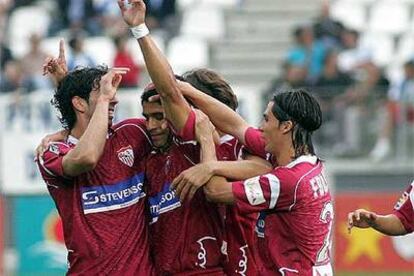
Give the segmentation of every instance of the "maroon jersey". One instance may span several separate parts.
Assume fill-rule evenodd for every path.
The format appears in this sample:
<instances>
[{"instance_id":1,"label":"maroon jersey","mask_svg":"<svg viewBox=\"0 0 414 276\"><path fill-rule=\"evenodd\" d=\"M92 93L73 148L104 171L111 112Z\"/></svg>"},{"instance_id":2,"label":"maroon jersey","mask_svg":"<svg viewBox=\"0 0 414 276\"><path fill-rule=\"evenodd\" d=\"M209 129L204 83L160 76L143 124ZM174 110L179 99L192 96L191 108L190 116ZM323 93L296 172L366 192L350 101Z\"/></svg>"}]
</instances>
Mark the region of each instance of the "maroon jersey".
<instances>
[{"instance_id":1,"label":"maroon jersey","mask_svg":"<svg viewBox=\"0 0 414 276\"><path fill-rule=\"evenodd\" d=\"M65 243L68 250L69 275L153 275L153 267L149 257L149 248L144 200L146 193L143 186L144 172L142 161L150 150L150 143L145 131L144 121L137 119L130 119L117 124L110 129L102 155L95 169L75 177L64 176L62 163L63 157L77 144L77 139L70 136L66 142L52 143L39 161L39 168L62 219Z\"/></svg>"},{"instance_id":2,"label":"maroon jersey","mask_svg":"<svg viewBox=\"0 0 414 276\"><path fill-rule=\"evenodd\" d=\"M260 261L257 255L257 239L255 235L255 227L258 217L258 213L241 213L238 209L228 204L225 208L225 234L227 245L228 262L226 266L226 271L227 275L260 275L261 268ZM216 149L218 160L226 160L233 161L237 160L241 157L243 146L237 139L229 135L223 135L220 140L220 144Z\"/></svg>"},{"instance_id":3,"label":"maroon jersey","mask_svg":"<svg viewBox=\"0 0 414 276\"><path fill-rule=\"evenodd\" d=\"M223 222L218 207L213 203L207 201L202 189L198 190L192 200L181 203L175 193L170 187L171 183L181 172L199 162L200 149L198 145L192 142L180 143L175 137L167 153L162 153L154 150L148 157L146 164L146 177L149 188L149 201L151 218L150 227L150 237L151 253L153 254L157 275L169 275L173 274L186 275L222 275L225 257L221 252L223 241Z\"/></svg>"},{"instance_id":4,"label":"maroon jersey","mask_svg":"<svg viewBox=\"0 0 414 276\"><path fill-rule=\"evenodd\" d=\"M259 259L257 256L257 242L255 234L255 227L258 217L258 213L243 214L233 206L227 205L221 210L224 211L225 232L225 236L228 259L225 268L227 275L259 275L261 268ZM234 161L239 159L242 154L243 145L231 135L225 135L220 138L220 145L216 147L217 159L225 161ZM179 134L185 140L195 140L195 113L191 112L184 128Z\"/></svg>"},{"instance_id":5,"label":"maroon jersey","mask_svg":"<svg viewBox=\"0 0 414 276\"><path fill-rule=\"evenodd\" d=\"M265 275L332 275L332 269L330 264L331 231L333 219L333 208L327 182L323 170L323 164L316 156L304 155L285 166L276 167L271 173L246 180L232 183L235 202L241 212L261 212L260 219L256 229L259 237L259 251L266 270ZM249 129L246 133L246 144L252 152L259 150L259 153L265 151L259 146L264 144L259 130Z\"/></svg>"},{"instance_id":6,"label":"maroon jersey","mask_svg":"<svg viewBox=\"0 0 414 276\"><path fill-rule=\"evenodd\" d=\"M409 233L414 232L414 180L409 187L403 194L399 201L397 203L394 208L394 213L400 220L404 227L408 234Z\"/></svg>"}]
</instances>

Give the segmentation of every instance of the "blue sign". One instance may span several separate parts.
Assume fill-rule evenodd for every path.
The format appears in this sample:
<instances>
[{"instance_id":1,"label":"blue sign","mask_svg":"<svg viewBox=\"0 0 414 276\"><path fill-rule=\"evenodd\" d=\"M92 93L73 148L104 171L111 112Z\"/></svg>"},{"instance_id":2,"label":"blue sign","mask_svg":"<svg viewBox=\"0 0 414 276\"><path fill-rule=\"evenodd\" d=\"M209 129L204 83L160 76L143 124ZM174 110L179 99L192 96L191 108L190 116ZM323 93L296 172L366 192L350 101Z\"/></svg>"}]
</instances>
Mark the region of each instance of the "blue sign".
<instances>
[{"instance_id":1,"label":"blue sign","mask_svg":"<svg viewBox=\"0 0 414 276\"><path fill-rule=\"evenodd\" d=\"M23 196L13 198L12 203L12 211L13 215L11 219L14 243L18 259L16 275L63 275L67 270L67 251L64 243L61 220L56 210L53 200L48 196Z\"/></svg>"}]
</instances>

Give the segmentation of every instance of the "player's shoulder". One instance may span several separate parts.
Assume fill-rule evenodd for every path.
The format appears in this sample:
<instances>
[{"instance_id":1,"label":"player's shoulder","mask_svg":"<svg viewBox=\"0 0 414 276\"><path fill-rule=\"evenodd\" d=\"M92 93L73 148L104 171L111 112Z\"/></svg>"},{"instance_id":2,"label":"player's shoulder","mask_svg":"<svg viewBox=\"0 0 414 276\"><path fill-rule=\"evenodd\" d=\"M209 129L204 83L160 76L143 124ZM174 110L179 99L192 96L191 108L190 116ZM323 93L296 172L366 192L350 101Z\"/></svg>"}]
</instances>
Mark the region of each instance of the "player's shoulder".
<instances>
[{"instance_id":1,"label":"player's shoulder","mask_svg":"<svg viewBox=\"0 0 414 276\"><path fill-rule=\"evenodd\" d=\"M322 169L323 165L321 161L317 156L313 155L302 155L288 164L284 166L280 166L276 168L277 173L285 174L291 174L299 176L299 177L312 171L318 169Z\"/></svg>"},{"instance_id":2,"label":"player's shoulder","mask_svg":"<svg viewBox=\"0 0 414 276\"><path fill-rule=\"evenodd\" d=\"M137 137L137 135L145 137L148 141L150 140L146 130L145 121L145 119L137 118L130 118L121 121L113 126L112 129L114 133L123 133L134 134L134 137Z\"/></svg>"},{"instance_id":3,"label":"player's shoulder","mask_svg":"<svg viewBox=\"0 0 414 276\"><path fill-rule=\"evenodd\" d=\"M126 128L141 128L145 129L145 119L141 118L128 118L119 122L112 127L113 130L116 131Z\"/></svg>"},{"instance_id":4,"label":"player's shoulder","mask_svg":"<svg viewBox=\"0 0 414 276\"><path fill-rule=\"evenodd\" d=\"M398 201L397 202L394 207L395 210L400 210L403 205L407 202L411 202L411 204L413 207L414 209L414 181L412 181L410 185L408 187L402 194Z\"/></svg>"}]
</instances>

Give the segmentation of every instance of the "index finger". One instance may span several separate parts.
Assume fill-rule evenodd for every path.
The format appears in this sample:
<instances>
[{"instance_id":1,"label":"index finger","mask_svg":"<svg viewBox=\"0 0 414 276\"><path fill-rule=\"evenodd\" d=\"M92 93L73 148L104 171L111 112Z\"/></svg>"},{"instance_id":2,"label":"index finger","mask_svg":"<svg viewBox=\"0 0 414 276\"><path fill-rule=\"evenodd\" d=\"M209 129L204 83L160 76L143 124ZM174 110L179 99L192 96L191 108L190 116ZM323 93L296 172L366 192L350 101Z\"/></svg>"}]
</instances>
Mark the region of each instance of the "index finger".
<instances>
[{"instance_id":1,"label":"index finger","mask_svg":"<svg viewBox=\"0 0 414 276\"><path fill-rule=\"evenodd\" d=\"M129 72L130 70L130 68L128 67L113 67L108 70L122 71Z\"/></svg>"},{"instance_id":2,"label":"index finger","mask_svg":"<svg viewBox=\"0 0 414 276\"><path fill-rule=\"evenodd\" d=\"M118 67L120 68L115 67L114 68L110 68L108 71L102 78L103 79L105 78L112 79L116 76L114 75L122 75L127 73L128 72L127 68Z\"/></svg>"},{"instance_id":3,"label":"index finger","mask_svg":"<svg viewBox=\"0 0 414 276\"><path fill-rule=\"evenodd\" d=\"M59 59L65 59L65 52L64 41L62 38L59 43Z\"/></svg>"}]
</instances>

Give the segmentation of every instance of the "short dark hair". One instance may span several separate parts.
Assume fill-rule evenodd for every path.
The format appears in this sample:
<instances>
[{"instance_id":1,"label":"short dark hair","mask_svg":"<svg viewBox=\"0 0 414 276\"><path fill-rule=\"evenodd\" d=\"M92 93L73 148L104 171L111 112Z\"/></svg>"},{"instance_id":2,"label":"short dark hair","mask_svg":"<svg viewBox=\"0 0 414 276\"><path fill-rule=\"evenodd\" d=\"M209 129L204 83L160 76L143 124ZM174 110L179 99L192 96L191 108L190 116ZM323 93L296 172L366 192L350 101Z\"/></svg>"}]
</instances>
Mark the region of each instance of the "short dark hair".
<instances>
[{"instance_id":1,"label":"short dark hair","mask_svg":"<svg viewBox=\"0 0 414 276\"><path fill-rule=\"evenodd\" d=\"M146 102L149 102L149 98L153 96L158 95L158 93L156 89L154 84L152 82L145 87L143 92L141 96L141 105ZM160 104L161 104L161 99L156 100L158 101L153 101Z\"/></svg>"},{"instance_id":2,"label":"short dark hair","mask_svg":"<svg viewBox=\"0 0 414 276\"><path fill-rule=\"evenodd\" d=\"M291 90L275 94L272 100L274 103L272 109L273 115L281 122L288 121L292 121L294 125L292 133L292 139L295 152L295 158L296 158L304 154L315 154L314 148L312 142L311 136L313 132L319 129L322 123L322 114L319 103L317 101L309 92L304 89L299 89L297 90Z\"/></svg>"},{"instance_id":3,"label":"short dark hair","mask_svg":"<svg viewBox=\"0 0 414 276\"><path fill-rule=\"evenodd\" d=\"M154 84L155 83L149 83L144 89L142 94L141 97L141 105L146 102L149 102L149 98L153 96L158 95L158 93ZM184 80L181 76L177 75L175 75L176 79L180 81L184 81ZM162 104L160 99L156 100L158 101L153 101L160 104ZM192 105L191 101L190 104Z\"/></svg>"},{"instance_id":4,"label":"short dark hair","mask_svg":"<svg viewBox=\"0 0 414 276\"><path fill-rule=\"evenodd\" d=\"M228 83L224 79L224 78L215 72L209 69L204 68L202 69L197 69L186 72L183 76L184 81L188 82L194 87L199 90L223 103L231 108L231 109L236 110L238 106L238 102L237 97Z\"/></svg>"},{"instance_id":5,"label":"short dark hair","mask_svg":"<svg viewBox=\"0 0 414 276\"><path fill-rule=\"evenodd\" d=\"M93 68L88 67L82 68L78 67L62 79L58 86L51 101L52 105L60 111L60 117L59 119L64 129L72 130L76 122L76 114L72 104L72 98L77 96L89 101L89 97L92 90L99 89L100 78L108 72L108 68L104 66L98 66Z\"/></svg>"}]
</instances>

